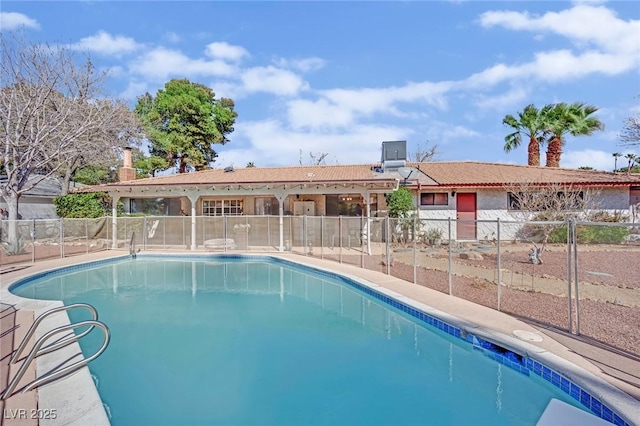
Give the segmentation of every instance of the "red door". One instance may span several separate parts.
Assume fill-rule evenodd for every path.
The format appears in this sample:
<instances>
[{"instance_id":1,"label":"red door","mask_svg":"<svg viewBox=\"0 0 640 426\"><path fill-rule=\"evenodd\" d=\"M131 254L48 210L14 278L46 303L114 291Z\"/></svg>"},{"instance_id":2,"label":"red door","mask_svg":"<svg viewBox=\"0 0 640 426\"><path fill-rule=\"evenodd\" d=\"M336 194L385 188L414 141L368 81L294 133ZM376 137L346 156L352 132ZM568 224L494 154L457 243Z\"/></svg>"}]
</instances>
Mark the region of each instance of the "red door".
<instances>
[{"instance_id":1,"label":"red door","mask_svg":"<svg viewBox=\"0 0 640 426\"><path fill-rule=\"evenodd\" d=\"M460 240L476 240L476 193L458 193L456 196L457 227L456 225L457 239Z\"/></svg>"}]
</instances>

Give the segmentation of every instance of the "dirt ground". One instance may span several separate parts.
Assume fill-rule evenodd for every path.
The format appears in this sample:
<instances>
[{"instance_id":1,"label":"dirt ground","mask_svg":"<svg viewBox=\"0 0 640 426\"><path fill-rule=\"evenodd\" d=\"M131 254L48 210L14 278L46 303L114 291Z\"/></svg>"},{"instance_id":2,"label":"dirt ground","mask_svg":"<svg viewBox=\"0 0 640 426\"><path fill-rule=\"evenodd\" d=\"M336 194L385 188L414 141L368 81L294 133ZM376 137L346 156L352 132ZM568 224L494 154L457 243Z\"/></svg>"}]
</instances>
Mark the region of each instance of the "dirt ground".
<instances>
[{"instance_id":1,"label":"dirt ground","mask_svg":"<svg viewBox=\"0 0 640 426\"><path fill-rule=\"evenodd\" d=\"M569 303L567 297L567 258L566 247L551 247L543 253L543 265L533 265L528 261L528 246L507 246L501 250L502 281L500 303L498 308L497 258L495 250L477 250L473 247L462 248L452 253L453 271L451 282L451 295L458 297L520 317L567 330L569 326ZM600 246L593 249L582 247L578 254L578 274L580 285L580 312L576 310L575 293L571 304L573 332L579 319L580 333L617 348L640 356L640 269L640 247L608 247ZM448 254L445 248L432 249L422 248L417 254L416 283L444 293L449 294ZM379 254L364 257L354 250L341 256L324 254L325 259L363 266L367 269L387 273L386 257ZM392 261L389 269L392 276L414 282L413 252L399 249L392 254ZM64 257L107 249L106 244L78 242L72 242L64 246ZM16 265L31 262L32 254L30 246L27 253L7 257L0 249L0 272L11 269ZM48 259L62 256L60 245L35 245L35 259ZM470 251L479 253L483 259L462 259L459 254Z\"/></svg>"}]
</instances>

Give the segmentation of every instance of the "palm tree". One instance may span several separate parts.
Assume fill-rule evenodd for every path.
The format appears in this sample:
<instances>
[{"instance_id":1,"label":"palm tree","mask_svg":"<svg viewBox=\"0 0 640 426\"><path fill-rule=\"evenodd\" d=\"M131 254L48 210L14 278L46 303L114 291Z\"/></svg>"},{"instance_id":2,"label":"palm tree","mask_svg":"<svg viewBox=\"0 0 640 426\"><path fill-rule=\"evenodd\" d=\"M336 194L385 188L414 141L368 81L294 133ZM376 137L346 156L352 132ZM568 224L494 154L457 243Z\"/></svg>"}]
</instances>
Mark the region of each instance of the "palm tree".
<instances>
[{"instance_id":1,"label":"palm tree","mask_svg":"<svg viewBox=\"0 0 640 426\"><path fill-rule=\"evenodd\" d=\"M633 166L637 158L634 153L629 153L624 156L628 159L628 163L627 174L630 174Z\"/></svg>"},{"instance_id":2,"label":"palm tree","mask_svg":"<svg viewBox=\"0 0 640 426\"><path fill-rule=\"evenodd\" d=\"M618 158L622 156L624 154L617 152L616 152L612 154L614 158L614 174L617 170L617 164Z\"/></svg>"},{"instance_id":3,"label":"palm tree","mask_svg":"<svg viewBox=\"0 0 640 426\"><path fill-rule=\"evenodd\" d=\"M597 107L578 102L569 105L565 103L560 103L553 106L547 115L548 131L552 134L548 143L546 165L548 167L559 167L564 142L563 137L567 134L574 136L590 136L595 130L604 130L604 124L596 117L590 116L598 110Z\"/></svg>"},{"instance_id":4,"label":"palm tree","mask_svg":"<svg viewBox=\"0 0 640 426\"><path fill-rule=\"evenodd\" d=\"M523 112L518 112L518 118L511 115L504 116L503 124L516 130L505 137L505 144L504 149L507 153L518 147L522 141L522 134L529 138L528 151L528 166L540 166L540 139L544 136L546 127L545 118L550 106L545 106L539 111L532 103L524 108Z\"/></svg>"}]
</instances>

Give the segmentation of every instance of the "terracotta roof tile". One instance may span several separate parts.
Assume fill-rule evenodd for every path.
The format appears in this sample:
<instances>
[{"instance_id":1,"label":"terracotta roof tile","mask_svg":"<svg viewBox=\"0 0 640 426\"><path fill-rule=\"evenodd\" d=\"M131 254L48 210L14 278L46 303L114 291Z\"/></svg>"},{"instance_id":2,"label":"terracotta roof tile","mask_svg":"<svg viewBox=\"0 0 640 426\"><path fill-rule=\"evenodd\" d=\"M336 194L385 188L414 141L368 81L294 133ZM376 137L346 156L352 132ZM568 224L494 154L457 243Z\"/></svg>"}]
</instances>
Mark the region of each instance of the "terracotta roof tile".
<instances>
[{"instance_id":1,"label":"terracotta roof tile","mask_svg":"<svg viewBox=\"0 0 640 426\"><path fill-rule=\"evenodd\" d=\"M464 161L462 162L445 162L407 163L407 166L419 169L424 174L418 178L422 185L458 186L463 187L499 186L510 183L550 183L596 185L640 185L640 174L627 175L622 173L616 173L557 168L535 167L520 165ZM301 166L258 168L237 168L232 171L221 169L215 169L183 174L174 174L86 188L82 191L103 191L124 186L128 187L164 185L171 186L245 184L263 184L351 182L392 181L402 178L396 173L379 173L379 164Z\"/></svg>"},{"instance_id":2,"label":"terracotta roof tile","mask_svg":"<svg viewBox=\"0 0 640 426\"><path fill-rule=\"evenodd\" d=\"M469 161L462 162L446 162L408 163L408 166L417 168L440 185L449 186L499 186L511 183L537 183L546 184L550 183L594 185L640 185L640 175L636 174L629 175L621 173L604 172L573 169L538 167L497 163L485 163Z\"/></svg>"}]
</instances>

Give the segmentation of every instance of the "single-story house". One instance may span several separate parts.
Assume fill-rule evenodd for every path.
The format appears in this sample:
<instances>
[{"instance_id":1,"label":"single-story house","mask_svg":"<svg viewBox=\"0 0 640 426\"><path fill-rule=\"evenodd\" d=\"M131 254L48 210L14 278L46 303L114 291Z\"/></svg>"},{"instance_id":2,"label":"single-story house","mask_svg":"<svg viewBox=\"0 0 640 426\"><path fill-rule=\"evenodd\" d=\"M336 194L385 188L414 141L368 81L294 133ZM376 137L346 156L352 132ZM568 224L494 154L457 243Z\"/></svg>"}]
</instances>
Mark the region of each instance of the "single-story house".
<instances>
[{"instance_id":1,"label":"single-story house","mask_svg":"<svg viewBox=\"0 0 640 426\"><path fill-rule=\"evenodd\" d=\"M54 177L47 177L40 175L31 175L28 180L26 186L30 186L35 184L32 188L24 192L19 199L18 209L19 219L27 220L30 219L58 219L52 199L62 194L62 186L59 180ZM0 196L0 208L6 210L10 209L4 198ZM7 181L6 175L0 175L0 185Z\"/></svg>"},{"instance_id":2,"label":"single-story house","mask_svg":"<svg viewBox=\"0 0 640 426\"><path fill-rule=\"evenodd\" d=\"M470 222L458 221L451 235L458 240L474 240L480 238L478 227L472 220L523 220L510 191L514 184L557 185L598 189L599 209L629 213L633 221L639 221L637 214L640 203L640 175L582 170L467 161L410 163L406 158L406 143L402 141L383 142L382 161L372 164L234 168L214 169L190 173L160 176L136 180L131 163L131 152L125 149L124 166L120 169L121 182L84 188L80 191L104 191L114 198L113 215L116 215L116 202L122 201L127 212L135 211L147 199L164 200L164 212L169 215L210 216L261 215L354 216L374 217L388 214L384 195L403 185L413 191L416 210L422 219L464 219ZM197 231L195 218L192 222L192 236Z\"/></svg>"}]
</instances>

